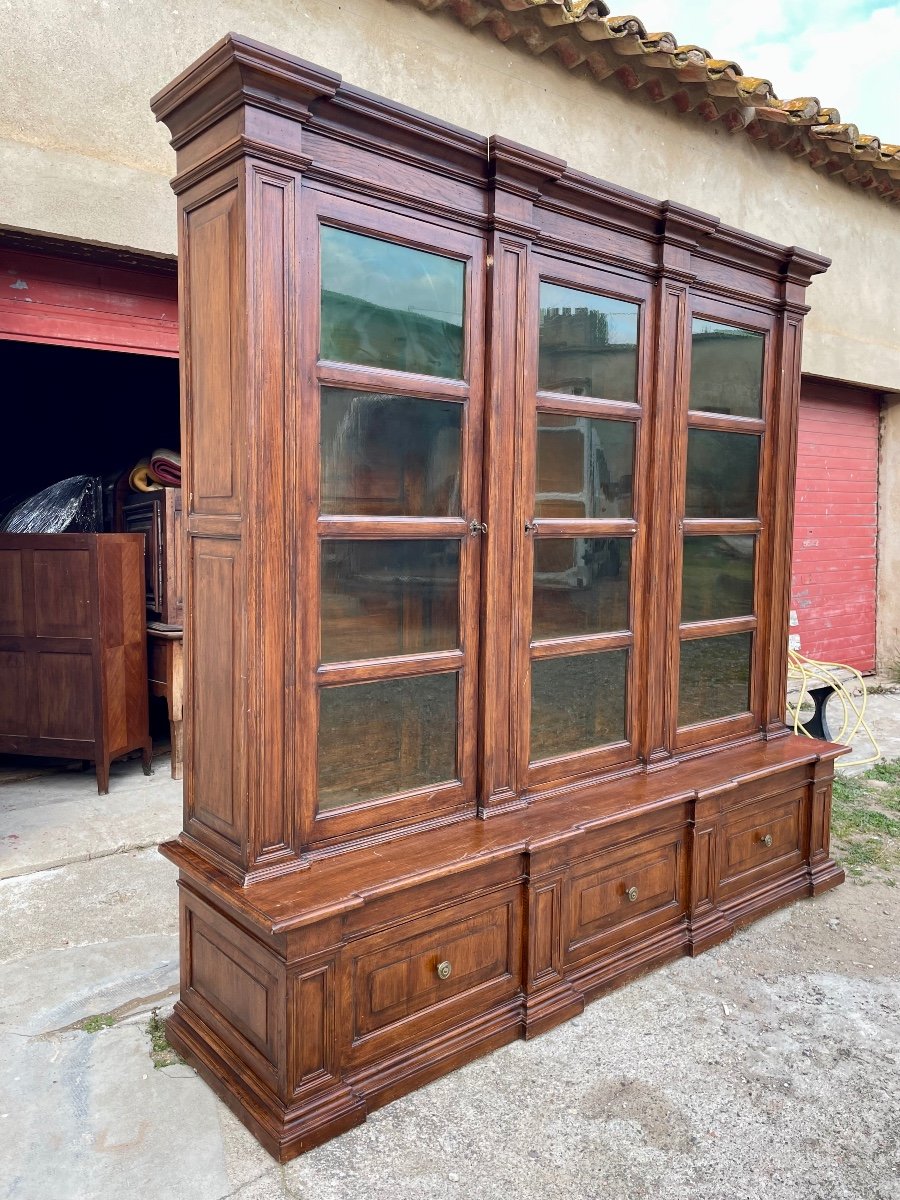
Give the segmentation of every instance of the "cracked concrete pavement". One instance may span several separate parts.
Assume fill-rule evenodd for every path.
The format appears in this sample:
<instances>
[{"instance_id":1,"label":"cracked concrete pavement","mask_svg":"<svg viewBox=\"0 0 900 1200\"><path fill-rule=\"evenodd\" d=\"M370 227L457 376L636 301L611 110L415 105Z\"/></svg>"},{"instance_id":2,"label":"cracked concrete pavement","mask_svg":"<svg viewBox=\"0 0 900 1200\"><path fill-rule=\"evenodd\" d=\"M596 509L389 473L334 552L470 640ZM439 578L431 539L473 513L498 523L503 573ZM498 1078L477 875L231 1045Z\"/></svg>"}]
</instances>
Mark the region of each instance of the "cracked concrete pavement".
<instances>
[{"instance_id":1,"label":"cracked concrete pavement","mask_svg":"<svg viewBox=\"0 0 900 1200\"><path fill-rule=\"evenodd\" d=\"M367 1123L284 1167L276 1165L187 1065L154 1068L146 1026L151 1007L171 1005L177 984L176 872L151 847L180 828L180 788L162 761L147 780L136 763L118 766L109 797L97 797L92 773L59 772L0 785L0 1039L0 1196L5 1200L113 1200L126 1190L143 1200L495 1200L650 1200L858 1200L900 1200L900 888L867 879L773 914L697 960L680 960L596 1001L578 1018L530 1043L517 1042L373 1114ZM881 697L879 724L900 719L900 697ZM95 1014L111 1014L111 1025L89 1034L78 1023Z\"/></svg>"}]
</instances>

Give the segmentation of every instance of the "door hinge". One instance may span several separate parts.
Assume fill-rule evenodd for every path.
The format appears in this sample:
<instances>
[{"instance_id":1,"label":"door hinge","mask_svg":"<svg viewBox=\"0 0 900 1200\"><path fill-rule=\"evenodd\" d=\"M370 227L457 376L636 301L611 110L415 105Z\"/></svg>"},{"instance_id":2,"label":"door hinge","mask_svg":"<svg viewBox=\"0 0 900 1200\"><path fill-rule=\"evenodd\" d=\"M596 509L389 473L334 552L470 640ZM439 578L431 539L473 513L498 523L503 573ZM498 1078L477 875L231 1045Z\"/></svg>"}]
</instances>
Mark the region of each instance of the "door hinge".
<instances>
[{"instance_id":1,"label":"door hinge","mask_svg":"<svg viewBox=\"0 0 900 1200\"><path fill-rule=\"evenodd\" d=\"M470 523L469 528L471 536L475 536L487 533L487 525L474 519Z\"/></svg>"}]
</instances>

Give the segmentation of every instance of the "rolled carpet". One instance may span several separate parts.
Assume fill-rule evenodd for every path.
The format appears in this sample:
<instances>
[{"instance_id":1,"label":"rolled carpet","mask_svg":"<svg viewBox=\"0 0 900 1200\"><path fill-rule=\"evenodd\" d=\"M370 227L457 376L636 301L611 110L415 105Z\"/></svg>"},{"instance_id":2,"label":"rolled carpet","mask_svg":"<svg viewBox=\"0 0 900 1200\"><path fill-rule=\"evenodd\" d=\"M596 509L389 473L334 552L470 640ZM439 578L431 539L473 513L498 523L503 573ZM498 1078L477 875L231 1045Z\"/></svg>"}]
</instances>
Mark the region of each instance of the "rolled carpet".
<instances>
[{"instance_id":1,"label":"rolled carpet","mask_svg":"<svg viewBox=\"0 0 900 1200\"><path fill-rule=\"evenodd\" d=\"M152 478L149 470L150 462L149 458L144 458L131 470L129 477L129 484L132 489L139 492L151 492L155 490L161 490L163 485Z\"/></svg>"},{"instance_id":2,"label":"rolled carpet","mask_svg":"<svg viewBox=\"0 0 900 1200\"><path fill-rule=\"evenodd\" d=\"M156 449L150 458L149 467L151 475L160 483L167 486L181 486L181 457L180 453L167 449Z\"/></svg>"}]
</instances>

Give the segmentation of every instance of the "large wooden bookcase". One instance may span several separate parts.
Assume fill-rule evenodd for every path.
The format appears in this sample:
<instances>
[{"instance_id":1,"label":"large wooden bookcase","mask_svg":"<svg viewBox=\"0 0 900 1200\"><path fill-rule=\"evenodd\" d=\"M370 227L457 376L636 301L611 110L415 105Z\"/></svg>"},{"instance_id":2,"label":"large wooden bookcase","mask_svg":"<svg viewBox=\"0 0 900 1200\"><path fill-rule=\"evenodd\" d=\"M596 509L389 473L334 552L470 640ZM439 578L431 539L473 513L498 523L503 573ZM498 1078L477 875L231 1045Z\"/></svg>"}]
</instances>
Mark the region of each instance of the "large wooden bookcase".
<instances>
[{"instance_id":1,"label":"large wooden bookcase","mask_svg":"<svg viewBox=\"0 0 900 1200\"><path fill-rule=\"evenodd\" d=\"M536 1035L580 1010L592 996L669 957L702 952L757 914L842 881L829 852L830 791L837 746L789 735L784 719L793 483L804 290L827 260L752 237L693 210L622 191L521 145L464 132L343 83L336 74L230 34L153 100L177 150L184 400L187 713L184 833L163 850L181 869L182 983L168 1036L276 1156L286 1159L363 1120L368 1110L512 1038Z\"/></svg>"}]
</instances>

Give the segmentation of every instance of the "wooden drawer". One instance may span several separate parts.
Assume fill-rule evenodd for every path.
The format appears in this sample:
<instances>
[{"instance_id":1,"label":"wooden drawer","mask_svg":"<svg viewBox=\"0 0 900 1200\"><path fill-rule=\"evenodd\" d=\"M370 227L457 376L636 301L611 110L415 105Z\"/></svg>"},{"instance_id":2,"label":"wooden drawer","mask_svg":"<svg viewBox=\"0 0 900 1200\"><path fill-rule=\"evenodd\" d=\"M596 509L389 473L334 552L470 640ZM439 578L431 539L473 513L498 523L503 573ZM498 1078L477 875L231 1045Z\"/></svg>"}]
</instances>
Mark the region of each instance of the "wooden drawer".
<instances>
[{"instance_id":1,"label":"wooden drawer","mask_svg":"<svg viewBox=\"0 0 900 1200\"><path fill-rule=\"evenodd\" d=\"M352 964L353 1022L354 1042L405 1023L419 1027L418 1016L424 1021L476 1009L483 1011L495 1000L512 995L519 989L519 889L509 888L503 894L483 897L379 933L356 944Z\"/></svg>"},{"instance_id":2,"label":"wooden drawer","mask_svg":"<svg viewBox=\"0 0 900 1200\"><path fill-rule=\"evenodd\" d=\"M808 808L805 788L799 788L763 802L744 806L724 816L719 829L719 895L725 896L746 886L762 877L787 870L803 862Z\"/></svg>"},{"instance_id":3,"label":"wooden drawer","mask_svg":"<svg viewBox=\"0 0 900 1200\"><path fill-rule=\"evenodd\" d=\"M564 957L567 962L576 961L657 925L679 917L686 909L684 838L683 830L612 848L588 863L575 866L565 885L563 902L564 926Z\"/></svg>"}]
</instances>

